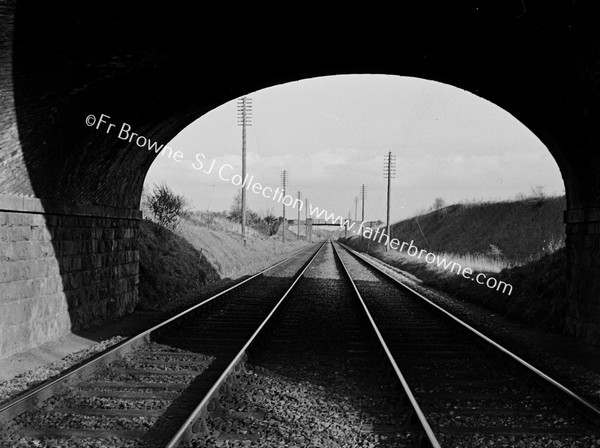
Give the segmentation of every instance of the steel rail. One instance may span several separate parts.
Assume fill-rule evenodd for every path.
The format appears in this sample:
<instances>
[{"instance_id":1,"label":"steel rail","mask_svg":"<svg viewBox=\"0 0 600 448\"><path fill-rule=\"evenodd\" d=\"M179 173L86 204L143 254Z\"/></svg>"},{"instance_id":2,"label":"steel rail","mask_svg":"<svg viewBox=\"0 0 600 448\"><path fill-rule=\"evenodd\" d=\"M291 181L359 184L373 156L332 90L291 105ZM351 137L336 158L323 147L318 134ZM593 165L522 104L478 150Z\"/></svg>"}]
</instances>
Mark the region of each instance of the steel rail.
<instances>
[{"instance_id":1,"label":"steel rail","mask_svg":"<svg viewBox=\"0 0 600 448\"><path fill-rule=\"evenodd\" d=\"M121 357L132 350L149 341L151 333L188 314L227 293L279 266L291 260L314 247L314 244L297 251L289 257L262 270L195 305L136 335L122 341L100 353L68 369L46 383L41 384L5 403L0 406L0 424L4 423L13 419L30 408L49 398L70 382L81 379L91 372Z\"/></svg>"},{"instance_id":2,"label":"steel rail","mask_svg":"<svg viewBox=\"0 0 600 448\"><path fill-rule=\"evenodd\" d=\"M338 242L343 247L355 256L371 266L379 272L403 288L407 290L437 310L445 315L470 332L474 334L508 356L528 371L536 376L541 380L550 384L559 391L567 398L580 406L580 412L595 424L600 424L600 409L577 394L562 384L523 359L492 339L470 325L466 323L409 286L405 284L382 269L362 254L343 244ZM381 264L386 264L380 261Z\"/></svg>"},{"instance_id":3,"label":"steel rail","mask_svg":"<svg viewBox=\"0 0 600 448\"><path fill-rule=\"evenodd\" d=\"M433 448L442 448L411 390L409 385L396 362L383 337L356 285L334 244L332 243L334 251L347 277L351 284L374 331L389 360L416 415L420 425L422 434L426 436L429 446Z\"/></svg>"},{"instance_id":4,"label":"steel rail","mask_svg":"<svg viewBox=\"0 0 600 448\"><path fill-rule=\"evenodd\" d=\"M216 381L201 401L196 407L165 447L166 448L174 448L185 442L189 442L193 437L195 426L199 418L203 416L211 400L216 394L236 367L243 359L249 346L251 345L271 318L299 281L318 255L323 249L327 243L326 240L310 259L291 285L259 326L246 342Z\"/></svg>"}]
</instances>

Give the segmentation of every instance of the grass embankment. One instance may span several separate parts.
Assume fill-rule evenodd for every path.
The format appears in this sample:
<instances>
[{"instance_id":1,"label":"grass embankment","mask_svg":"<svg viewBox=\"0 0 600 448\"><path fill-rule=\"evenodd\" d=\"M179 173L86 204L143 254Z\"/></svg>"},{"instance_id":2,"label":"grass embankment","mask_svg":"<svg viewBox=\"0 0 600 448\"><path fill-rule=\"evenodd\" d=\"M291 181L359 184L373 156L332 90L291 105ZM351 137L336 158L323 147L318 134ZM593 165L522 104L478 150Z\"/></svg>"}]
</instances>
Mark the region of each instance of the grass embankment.
<instances>
[{"instance_id":1,"label":"grass embankment","mask_svg":"<svg viewBox=\"0 0 600 448\"><path fill-rule=\"evenodd\" d=\"M139 304L139 309L161 309L167 304L177 299L188 296L201 286L221 280L235 278L255 272L275 262L276 258L296 251L306 244L303 239L283 242L278 237L268 237L251 228L247 228L247 242L245 247L238 225L222 217L218 217L211 214L203 214L201 218L192 218L184 219L174 232L165 231L159 236L155 233L156 224L146 219L141 224Z\"/></svg>"},{"instance_id":2,"label":"grass embankment","mask_svg":"<svg viewBox=\"0 0 600 448\"><path fill-rule=\"evenodd\" d=\"M437 266L393 250L385 252L382 246L354 236L345 241L354 248L365 251L368 244L370 254L417 277L426 285L441 290L457 299L481 305L494 312L533 326L556 331L563 330L566 304L566 252L564 248L564 225L561 220L565 202L563 197L509 202L452 206L398 223L393 227L393 235L401 241L414 242L418 247L458 263L464 268L468 267L474 270L473 277L480 272L512 285L512 293L508 295L480 284ZM501 250L493 255L489 250L491 243Z\"/></svg>"},{"instance_id":3,"label":"grass embankment","mask_svg":"<svg viewBox=\"0 0 600 448\"><path fill-rule=\"evenodd\" d=\"M462 255L491 255L491 244L500 250L499 259L506 263L519 264L533 260L548 252L552 252L564 244L565 233L563 219L563 211L566 207L565 196L548 198L531 198L519 201L494 202L452 205L432 212L396 223L392 227L392 236L408 242L414 239L414 244L423 249L427 249L436 253L444 252ZM496 257L488 257L492 261Z\"/></svg>"}]
</instances>

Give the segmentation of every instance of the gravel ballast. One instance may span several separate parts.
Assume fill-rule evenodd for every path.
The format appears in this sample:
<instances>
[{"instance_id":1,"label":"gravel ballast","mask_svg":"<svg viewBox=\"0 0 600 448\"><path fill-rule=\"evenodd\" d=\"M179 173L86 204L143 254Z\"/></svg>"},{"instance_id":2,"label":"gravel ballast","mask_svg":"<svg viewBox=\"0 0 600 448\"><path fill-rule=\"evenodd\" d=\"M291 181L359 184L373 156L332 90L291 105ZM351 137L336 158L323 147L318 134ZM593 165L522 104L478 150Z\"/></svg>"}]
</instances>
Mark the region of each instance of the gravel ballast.
<instances>
[{"instance_id":1,"label":"gravel ballast","mask_svg":"<svg viewBox=\"0 0 600 448\"><path fill-rule=\"evenodd\" d=\"M420 280L411 274L386 264L374 257L362 254L391 275L409 286L433 302L447 310L544 372L593 404L600 408L600 348L592 347L567 335L547 332L516 323L474 304L462 301L436 290L422 286Z\"/></svg>"},{"instance_id":2,"label":"gravel ballast","mask_svg":"<svg viewBox=\"0 0 600 448\"><path fill-rule=\"evenodd\" d=\"M238 379L230 395L221 397L222 411L207 419L211 435L193 442L192 447L409 447L413 441L412 434L400 428L404 417L399 406L385 388L378 373L368 360L350 359L347 349L349 330L357 316L350 301L355 299L334 261L331 245L324 247L323 254L307 272L295 291L289 297L281 320L274 330L274 334L264 348L257 349L250 358L249 370Z\"/></svg>"},{"instance_id":3,"label":"gravel ballast","mask_svg":"<svg viewBox=\"0 0 600 448\"><path fill-rule=\"evenodd\" d=\"M461 348L445 349L441 341L454 341L459 333L464 341L474 337L463 329L444 324L445 319L431 307L401 288L391 287L382 277L378 284L364 266L347 253L343 258L373 311L376 320L395 319L396 337L383 331L398 348L392 350L409 383L443 446L477 447L482 446L506 447L521 446L536 447L596 446L600 441L600 430L572 409L533 385L521 371L514 371L504 358L498 358L496 363L490 364L491 358L480 365L479 358L485 359L491 350ZM412 279L405 278L396 269L384 268L389 274L405 283L439 305L441 300L430 299L435 294L425 289ZM460 373L453 382L441 377L443 371ZM429 350L437 358L431 359L416 351L416 347ZM518 403L518 406L507 408L505 403L497 412L494 397L497 402ZM459 408L451 404L448 400L455 400ZM429 338L437 343L429 347ZM407 346L413 348L405 352L402 347ZM441 305L455 314L454 309ZM464 362L459 356L464 350ZM470 371L471 379L466 380ZM380 262L373 263L382 266ZM412 336L417 331L417 337Z\"/></svg>"},{"instance_id":4,"label":"gravel ballast","mask_svg":"<svg viewBox=\"0 0 600 448\"><path fill-rule=\"evenodd\" d=\"M170 337L163 327L159 336L153 331L149 342L131 351L122 359L114 361L83 379L67 384L67 393L58 393L41 403L39 407L21 414L2 428L4 437L0 441L1 446L69 446L84 446L88 434L105 441L105 446L144 446L165 441L172 436L195 405L198 394L197 388L210 387L209 380L201 378L207 371L209 378L214 372L212 349L201 344L192 351L155 342L157 337ZM207 327L214 317L213 323L237 300L238 306L244 307L254 304L251 309L259 314L269 312L260 302L273 301L268 292L263 301L263 285L274 283L276 288L281 289L292 282L292 276L311 256L312 250L301 254L289 263L285 263L269 271L273 279L259 277L255 282L249 283L187 316L183 323L171 323L171 329L180 329L191 323ZM220 338L227 341L227 328L221 325ZM80 359L76 358L71 364L61 363L61 369L67 368ZM101 351L111 345L98 344L97 351ZM191 327L184 335L183 340L194 331ZM81 358L89 356L89 350L81 354ZM247 302L249 294L259 293ZM128 443L123 442L127 439L134 439Z\"/></svg>"}]
</instances>

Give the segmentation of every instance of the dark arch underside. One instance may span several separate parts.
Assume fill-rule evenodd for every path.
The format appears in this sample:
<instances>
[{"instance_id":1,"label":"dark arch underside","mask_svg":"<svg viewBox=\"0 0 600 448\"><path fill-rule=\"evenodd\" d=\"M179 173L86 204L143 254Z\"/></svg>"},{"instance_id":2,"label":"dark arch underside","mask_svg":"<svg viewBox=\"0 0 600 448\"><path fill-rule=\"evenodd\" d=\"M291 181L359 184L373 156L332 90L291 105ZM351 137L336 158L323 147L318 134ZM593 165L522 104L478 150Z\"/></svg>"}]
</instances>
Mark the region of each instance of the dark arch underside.
<instances>
[{"instance_id":1,"label":"dark arch underside","mask_svg":"<svg viewBox=\"0 0 600 448\"><path fill-rule=\"evenodd\" d=\"M4 0L0 2L0 212L0 226L23 225L24 229L46 226L52 236L53 255L58 261L58 274L47 266L38 272L1 277L5 291L22 291L24 283L58 276L61 284L53 294L65 294L71 320L85 326L86 316L95 315L101 320L124 313L136 301L137 287L135 222L143 180L156 154L137 150L131 144L84 125L87 114L106 114L115 122L128 122L137 133L165 143L200 115L240 95L273 85L311 77L340 74L371 73L418 77L454 85L487 99L513 114L544 142L559 165L565 183L569 210L565 214L569 263L570 331L594 340L599 338L600 308L600 271L600 177L599 42L598 29L591 5L573 1L518 1L414 2L394 8L373 4L328 3L311 5L279 2L230 3L171 2L164 4L106 1L31 2ZM103 254L99 248L82 245L85 228L95 228L94 238L111 247L123 247L123 254ZM40 255L35 247L19 259L5 259L4 263L25 263ZM37 225L21 217L20 213L46 213ZM83 305L91 300L105 304L91 310ZM18 292L4 293L10 300L21 300ZM24 241L11 241L7 244L24 246ZM130 230L109 233L111 227ZM86 217L73 222L69 216Z\"/></svg>"}]
</instances>

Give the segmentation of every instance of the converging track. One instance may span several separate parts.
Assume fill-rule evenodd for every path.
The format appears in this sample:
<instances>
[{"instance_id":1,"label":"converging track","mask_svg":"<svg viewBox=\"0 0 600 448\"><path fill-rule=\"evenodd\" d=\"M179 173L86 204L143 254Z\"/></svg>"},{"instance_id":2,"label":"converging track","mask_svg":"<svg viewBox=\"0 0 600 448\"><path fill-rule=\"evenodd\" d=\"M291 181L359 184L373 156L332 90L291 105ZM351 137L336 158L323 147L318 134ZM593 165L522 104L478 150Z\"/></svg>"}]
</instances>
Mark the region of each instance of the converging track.
<instances>
[{"instance_id":1,"label":"converging track","mask_svg":"<svg viewBox=\"0 0 600 448\"><path fill-rule=\"evenodd\" d=\"M577 395L390 275L370 259L338 243L316 244L216 295L0 406L1 447L202 447L225 446L354 447L407 448L412 446L461 448L482 447L590 447L600 445L600 411Z\"/></svg>"},{"instance_id":2,"label":"converging track","mask_svg":"<svg viewBox=\"0 0 600 448\"><path fill-rule=\"evenodd\" d=\"M600 411L569 390L388 274L362 255L336 244L336 250L380 340L386 347L390 362L394 366L422 435L420 443L424 446L467 447L537 447L589 447L598 445L600 438Z\"/></svg>"},{"instance_id":3,"label":"converging track","mask_svg":"<svg viewBox=\"0 0 600 448\"><path fill-rule=\"evenodd\" d=\"M194 448L211 448L217 446L242 447L324 447L331 448L354 447L405 448L414 447L415 433L407 425L407 413L402 412L397 385L385 363L385 354L372 334L332 247L329 243L306 271L281 308L268 337L249 351L248 370L241 375L228 393L222 396L219 412L212 412L207 421L207 435L192 442Z\"/></svg>"},{"instance_id":4,"label":"converging track","mask_svg":"<svg viewBox=\"0 0 600 448\"><path fill-rule=\"evenodd\" d=\"M218 397L241 369L247 348L256 338L323 246L318 243L216 295L139 335L124 342L78 367L67 371L59 377L14 399L0 407L0 423L4 424L0 446L12 447L25 446L159 446L176 447L202 430L203 419Z\"/></svg>"}]
</instances>

